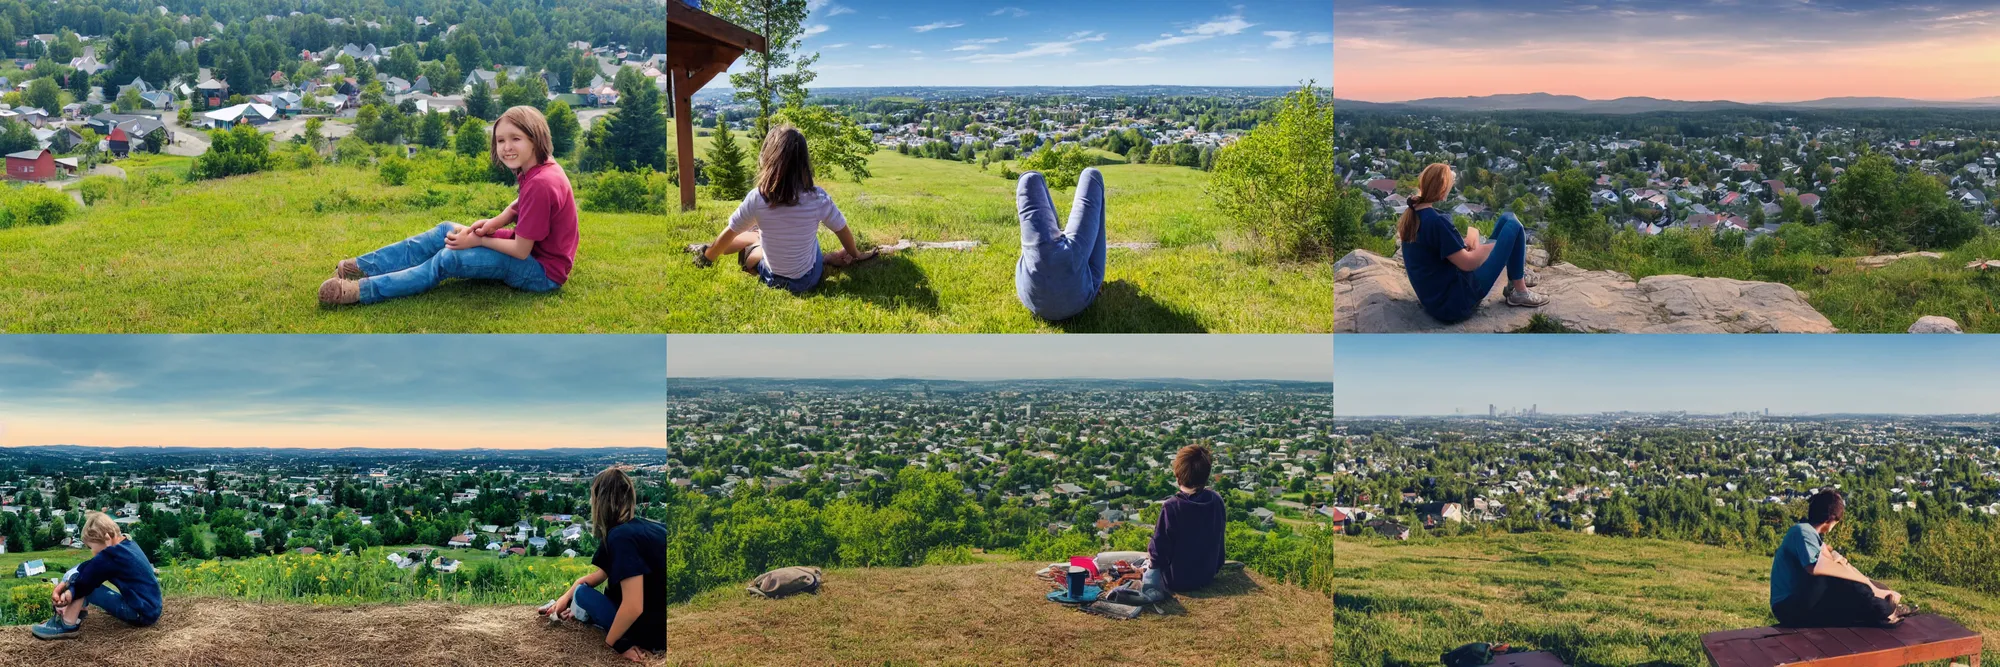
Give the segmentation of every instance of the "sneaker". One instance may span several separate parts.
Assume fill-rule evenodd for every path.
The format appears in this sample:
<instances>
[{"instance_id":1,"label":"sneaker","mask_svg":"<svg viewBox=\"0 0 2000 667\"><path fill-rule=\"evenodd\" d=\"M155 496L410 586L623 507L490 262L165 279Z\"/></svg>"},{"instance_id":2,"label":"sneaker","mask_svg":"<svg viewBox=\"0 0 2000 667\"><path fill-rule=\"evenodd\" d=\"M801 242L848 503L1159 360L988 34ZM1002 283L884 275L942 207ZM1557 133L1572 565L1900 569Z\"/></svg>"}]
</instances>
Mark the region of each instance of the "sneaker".
<instances>
[{"instance_id":1,"label":"sneaker","mask_svg":"<svg viewBox=\"0 0 2000 667\"><path fill-rule=\"evenodd\" d=\"M338 305L359 303L359 281L340 278L331 278L322 283L318 291L319 302L324 305Z\"/></svg>"},{"instance_id":2,"label":"sneaker","mask_svg":"<svg viewBox=\"0 0 2000 667\"><path fill-rule=\"evenodd\" d=\"M1894 616L1900 618L1911 616L1918 613L1916 606L1908 603L1900 603L1895 606Z\"/></svg>"},{"instance_id":3,"label":"sneaker","mask_svg":"<svg viewBox=\"0 0 2000 667\"><path fill-rule=\"evenodd\" d=\"M343 279L354 280L358 280L367 276L358 265L357 259L343 259L337 264L335 277Z\"/></svg>"},{"instance_id":4,"label":"sneaker","mask_svg":"<svg viewBox=\"0 0 2000 667\"><path fill-rule=\"evenodd\" d=\"M77 624L65 624L59 616L53 616L49 620L31 627L31 632L36 638L45 640L54 639L66 639L79 635L81 630L81 615Z\"/></svg>"},{"instance_id":5,"label":"sneaker","mask_svg":"<svg viewBox=\"0 0 2000 667\"><path fill-rule=\"evenodd\" d=\"M686 248L693 256L693 262L697 268L707 268L713 265L713 261L706 256L706 252L709 248L711 244L703 243L689 244Z\"/></svg>"},{"instance_id":6,"label":"sneaker","mask_svg":"<svg viewBox=\"0 0 2000 667\"><path fill-rule=\"evenodd\" d=\"M1549 298L1526 288L1515 290L1510 287L1504 290L1505 301L1509 306L1530 307L1538 307L1548 304Z\"/></svg>"}]
</instances>

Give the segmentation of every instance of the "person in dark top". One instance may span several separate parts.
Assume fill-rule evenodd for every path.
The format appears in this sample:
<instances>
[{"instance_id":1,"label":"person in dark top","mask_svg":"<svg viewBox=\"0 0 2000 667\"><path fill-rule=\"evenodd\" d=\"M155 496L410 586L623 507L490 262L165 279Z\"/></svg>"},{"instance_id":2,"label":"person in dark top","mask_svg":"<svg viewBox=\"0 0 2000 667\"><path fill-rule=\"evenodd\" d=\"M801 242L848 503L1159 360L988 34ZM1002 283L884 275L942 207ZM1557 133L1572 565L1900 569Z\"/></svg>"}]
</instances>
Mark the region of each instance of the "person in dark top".
<instances>
[{"instance_id":1,"label":"person in dark top","mask_svg":"<svg viewBox=\"0 0 2000 667\"><path fill-rule=\"evenodd\" d=\"M606 644L626 658L642 663L665 651L666 630L665 561L665 527L657 522L635 516L638 492L629 475L614 466L600 473L591 484L590 502L593 532L601 542L592 561L597 570L577 580L564 595L539 609L541 614L587 622L607 631ZM602 593L594 587L609 582Z\"/></svg>"},{"instance_id":2,"label":"person in dark top","mask_svg":"<svg viewBox=\"0 0 2000 667\"><path fill-rule=\"evenodd\" d=\"M1408 199L1409 205L1398 222L1397 231L1409 280L1424 310L1442 323L1451 324L1471 318L1504 269L1510 282L1502 291L1509 306L1538 307L1548 303L1548 297L1530 290L1536 280L1524 270L1527 250L1525 229L1511 212L1503 214L1496 223L1491 241L1481 242L1478 229L1469 227L1462 238L1449 216L1436 210L1433 205L1444 201L1453 186L1454 177L1448 164L1432 163L1419 176L1419 192Z\"/></svg>"},{"instance_id":3,"label":"person in dark top","mask_svg":"<svg viewBox=\"0 0 2000 667\"><path fill-rule=\"evenodd\" d=\"M1914 612L1914 608L1902 603L1902 595L1879 584L1861 573L1825 542L1825 537L1844 516L1844 498L1835 490L1825 489L1808 499L1808 516L1788 531L1775 554L1771 574L1770 602L1773 613L1781 625L1799 627L1892 626Z\"/></svg>"},{"instance_id":4,"label":"person in dark top","mask_svg":"<svg viewBox=\"0 0 2000 667\"><path fill-rule=\"evenodd\" d=\"M92 557L78 566L72 578L55 586L51 597L57 613L49 620L30 629L37 639L64 639L79 636L86 605L96 606L111 616L134 626L150 626L158 621L162 610L162 598L155 572L144 552L133 542L125 537L117 524L102 512L92 512L87 515L83 531L84 544L92 550Z\"/></svg>"},{"instance_id":5,"label":"person in dark top","mask_svg":"<svg viewBox=\"0 0 2000 667\"><path fill-rule=\"evenodd\" d=\"M1213 456L1205 446L1189 444L1178 451L1171 464L1180 491L1166 500L1158 517L1148 549L1149 562L1141 587L1149 601L1164 599L1174 592L1185 592L1199 589L1210 583L1224 562L1224 527L1226 516L1223 499L1207 487Z\"/></svg>"}]
</instances>

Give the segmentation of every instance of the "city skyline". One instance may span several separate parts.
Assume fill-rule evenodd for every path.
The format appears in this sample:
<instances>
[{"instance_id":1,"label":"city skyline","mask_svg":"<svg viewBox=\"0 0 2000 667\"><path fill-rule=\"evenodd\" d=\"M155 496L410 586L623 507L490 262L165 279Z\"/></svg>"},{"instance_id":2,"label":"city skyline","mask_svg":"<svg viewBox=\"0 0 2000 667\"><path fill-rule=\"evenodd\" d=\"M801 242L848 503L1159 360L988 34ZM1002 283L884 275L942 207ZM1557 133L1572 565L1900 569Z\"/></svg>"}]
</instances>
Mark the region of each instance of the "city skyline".
<instances>
[{"instance_id":1,"label":"city skyline","mask_svg":"<svg viewBox=\"0 0 2000 667\"><path fill-rule=\"evenodd\" d=\"M1391 102L1427 98L1541 92L1598 99L1640 96L1689 101L1792 102L1832 97L1898 97L1944 101L2000 96L2000 78L1987 74L2000 67L2000 5L1962 0L1946 0L1917 6L1877 1L1756 3L1721 0L1693 3L1614 2L1584 5L1546 0L1340 0L1335 10L1336 97L1360 101Z\"/></svg>"},{"instance_id":2,"label":"city skyline","mask_svg":"<svg viewBox=\"0 0 2000 667\"><path fill-rule=\"evenodd\" d=\"M1483 415L1489 404L1518 407L1534 405L1542 415L1594 414L1608 412L1686 412L1704 414L1771 411L1772 415L1891 414L1924 415L2000 413L2000 391L1992 390L1990 379L2000 372L2000 342L1976 336L1832 336L1786 335L1735 337L1688 335L1608 336L1496 336L1436 334L1423 336L1342 336L1336 348L1335 414L1343 417Z\"/></svg>"},{"instance_id":3,"label":"city skyline","mask_svg":"<svg viewBox=\"0 0 2000 667\"><path fill-rule=\"evenodd\" d=\"M821 53L812 88L883 86L1259 85L1290 86L1311 79L1325 84L1332 76L1333 8L1328 4L1267 0L1232 2L1073 3L1050 0L1005 0L999 3L954 7L914 0L811 0L800 53ZM747 71L747 57L731 66L730 75ZM727 76L716 79L715 88L728 87Z\"/></svg>"},{"instance_id":4,"label":"city skyline","mask_svg":"<svg viewBox=\"0 0 2000 667\"><path fill-rule=\"evenodd\" d=\"M46 445L324 448L525 449L664 446L664 336L352 335L248 335L234 336L0 336L0 446Z\"/></svg>"},{"instance_id":5,"label":"city skyline","mask_svg":"<svg viewBox=\"0 0 2000 667\"><path fill-rule=\"evenodd\" d=\"M830 336L760 334L752 335L690 335L670 338L667 365L669 378L879 379L884 378L985 380L1024 379L1152 379L1333 381L1333 342L1330 336L1300 335L1214 335L1078 336L1060 337L967 334L857 335Z\"/></svg>"}]
</instances>

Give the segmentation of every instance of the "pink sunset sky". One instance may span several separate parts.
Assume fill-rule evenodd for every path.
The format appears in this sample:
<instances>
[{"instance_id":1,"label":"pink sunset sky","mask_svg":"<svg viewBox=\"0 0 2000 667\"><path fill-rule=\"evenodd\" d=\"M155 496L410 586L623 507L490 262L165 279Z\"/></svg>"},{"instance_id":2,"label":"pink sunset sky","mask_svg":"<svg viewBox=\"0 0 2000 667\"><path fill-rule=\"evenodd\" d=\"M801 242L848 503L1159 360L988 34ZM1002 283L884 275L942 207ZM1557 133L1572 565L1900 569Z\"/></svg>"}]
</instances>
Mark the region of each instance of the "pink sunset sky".
<instances>
[{"instance_id":1,"label":"pink sunset sky","mask_svg":"<svg viewBox=\"0 0 2000 667\"><path fill-rule=\"evenodd\" d=\"M1694 101L1782 102L1846 96L1957 100L2000 95L2000 2L1932 2L1920 6L1897 3L1808 0L1672 2L1379 2L1372 0L1336 0L1334 34L1335 94L1340 99L1383 102L1428 98L1538 92L1598 99L1638 96Z\"/></svg>"}]
</instances>

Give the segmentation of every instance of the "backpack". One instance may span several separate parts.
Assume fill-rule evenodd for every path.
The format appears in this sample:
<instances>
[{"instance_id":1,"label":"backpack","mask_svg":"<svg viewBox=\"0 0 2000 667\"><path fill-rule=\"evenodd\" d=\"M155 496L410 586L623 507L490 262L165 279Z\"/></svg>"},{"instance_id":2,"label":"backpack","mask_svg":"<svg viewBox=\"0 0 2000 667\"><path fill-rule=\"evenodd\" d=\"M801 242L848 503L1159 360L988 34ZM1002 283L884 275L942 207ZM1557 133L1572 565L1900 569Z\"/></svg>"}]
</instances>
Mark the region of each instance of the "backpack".
<instances>
[{"instance_id":1,"label":"backpack","mask_svg":"<svg viewBox=\"0 0 2000 667\"><path fill-rule=\"evenodd\" d=\"M780 598L801 592L816 593L821 583L822 572L819 568L794 566L775 569L760 575L753 580L747 590L752 593L768 598Z\"/></svg>"}]
</instances>

